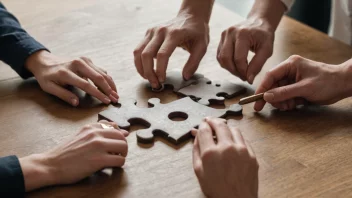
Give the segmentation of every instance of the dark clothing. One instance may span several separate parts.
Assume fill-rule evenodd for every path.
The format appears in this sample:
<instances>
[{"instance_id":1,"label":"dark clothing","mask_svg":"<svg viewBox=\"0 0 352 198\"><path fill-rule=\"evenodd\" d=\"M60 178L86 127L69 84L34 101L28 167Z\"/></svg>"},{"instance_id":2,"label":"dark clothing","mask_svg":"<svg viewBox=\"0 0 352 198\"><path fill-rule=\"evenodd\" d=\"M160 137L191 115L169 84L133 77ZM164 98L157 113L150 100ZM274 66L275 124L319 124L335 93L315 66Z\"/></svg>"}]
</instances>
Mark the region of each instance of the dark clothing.
<instances>
[{"instance_id":1,"label":"dark clothing","mask_svg":"<svg viewBox=\"0 0 352 198\"><path fill-rule=\"evenodd\" d=\"M46 48L29 35L20 25L17 19L10 13L5 8L1 2L0 5L0 60L11 66L22 78L28 78L33 76L24 66L26 59L31 55L37 51L42 50L46 50Z\"/></svg>"},{"instance_id":2,"label":"dark clothing","mask_svg":"<svg viewBox=\"0 0 352 198\"><path fill-rule=\"evenodd\" d=\"M33 38L23 29L21 27L17 19L10 13L5 8L1 2L0 4L0 60L11 66L22 78L27 78L33 76L24 66L25 62L30 55L40 50L48 50ZM24 197L25 189L23 173L18 159L15 155L6 157L0 158L0 197Z\"/></svg>"},{"instance_id":3,"label":"dark clothing","mask_svg":"<svg viewBox=\"0 0 352 198\"><path fill-rule=\"evenodd\" d=\"M0 158L0 193L1 197L24 197L25 189L24 179L21 167L18 158L15 156L10 156L6 157Z\"/></svg>"}]
</instances>

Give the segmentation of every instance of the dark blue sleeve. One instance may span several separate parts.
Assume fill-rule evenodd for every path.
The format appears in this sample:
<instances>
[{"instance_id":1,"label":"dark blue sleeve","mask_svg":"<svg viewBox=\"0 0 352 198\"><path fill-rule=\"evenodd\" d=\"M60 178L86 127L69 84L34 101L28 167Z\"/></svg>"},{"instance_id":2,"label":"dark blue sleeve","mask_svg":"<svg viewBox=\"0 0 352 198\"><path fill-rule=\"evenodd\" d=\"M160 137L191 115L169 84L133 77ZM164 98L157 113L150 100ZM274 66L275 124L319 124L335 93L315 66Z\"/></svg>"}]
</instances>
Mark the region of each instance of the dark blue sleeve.
<instances>
[{"instance_id":1,"label":"dark blue sleeve","mask_svg":"<svg viewBox=\"0 0 352 198\"><path fill-rule=\"evenodd\" d=\"M4 194L5 196L3 197L24 197L25 192L25 188L24 179L21 167L18 158L15 156L10 156L6 157L0 158L0 192L1 198Z\"/></svg>"},{"instance_id":2,"label":"dark blue sleeve","mask_svg":"<svg viewBox=\"0 0 352 198\"><path fill-rule=\"evenodd\" d=\"M10 13L6 9L0 1L0 60L11 66L22 78L28 78L33 76L24 66L26 60L29 56L37 51L42 50L47 50L43 45L38 42L25 31L20 25L17 19Z\"/></svg>"}]
</instances>

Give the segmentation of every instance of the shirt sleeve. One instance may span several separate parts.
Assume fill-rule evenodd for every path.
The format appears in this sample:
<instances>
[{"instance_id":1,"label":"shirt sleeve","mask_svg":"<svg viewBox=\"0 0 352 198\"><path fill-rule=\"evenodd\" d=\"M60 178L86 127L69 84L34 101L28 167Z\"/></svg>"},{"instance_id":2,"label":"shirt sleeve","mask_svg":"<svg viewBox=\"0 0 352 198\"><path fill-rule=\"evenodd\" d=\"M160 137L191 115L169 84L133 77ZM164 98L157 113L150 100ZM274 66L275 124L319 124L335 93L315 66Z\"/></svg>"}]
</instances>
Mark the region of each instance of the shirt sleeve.
<instances>
[{"instance_id":1,"label":"shirt sleeve","mask_svg":"<svg viewBox=\"0 0 352 198\"><path fill-rule=\"evenodd\" d=\"M287 9L288 12L290 10L292 6L295 1L296 0L281 0L285 5Z\"/></svg>"},{"instance_id":2,"label":"shirt sleeve","mask_svg":"<svg viewBox=\"0 0 352 198\"><path fill-rule=\"evenodd\" d=\"M21 26L15 16L8 12L1 2L0 5L0 60L11 66L22 78L28 78L34 75L25 68L25 62L29 56L36 52L40 50L47 50L43 45L38 42L25 31Z\"/></svg>"},{"instance_id":3,"label":"shirt sleeve","mask_svg":"<svg viewBox=\"0 0 352 198\"><path fill-rule=\"evenodd\" d=\"M25 192L25 188L24 179L21 167L18 158L15 156L10 156L6 157L0 158L0 195L6 195L3 197L24 197Z\"/></svg>"}]
</instances>

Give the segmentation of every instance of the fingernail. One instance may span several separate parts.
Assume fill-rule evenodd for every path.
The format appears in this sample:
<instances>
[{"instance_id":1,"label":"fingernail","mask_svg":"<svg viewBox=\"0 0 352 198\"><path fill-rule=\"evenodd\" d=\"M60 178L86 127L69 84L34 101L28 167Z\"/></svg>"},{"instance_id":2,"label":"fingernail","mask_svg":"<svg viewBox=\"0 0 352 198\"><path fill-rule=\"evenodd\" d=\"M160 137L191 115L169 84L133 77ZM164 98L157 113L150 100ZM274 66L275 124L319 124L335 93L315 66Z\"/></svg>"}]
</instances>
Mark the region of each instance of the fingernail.
<instances>
[{"instance_id":1,"label":"fingernail","mask_svg":"<svg viewBox=\"0 0 352 198\"><path fill-rule=\"evenodd\" d=\"M111 94L110 93L109 98L110 98L112 102L116 103L118 101L117 98L116 98Z\"/></svg>"},{"instance_id":2,"label":"fingernail","mask_svg":"<svg viewBox=\"0 0 352 198\"><path fill-rule=\"evenodd\" d=\"M121 130L121 131L125 137L129 135L129 134L130 133L125 130Z\"/></svg>"},{"instance_id":3,"label":"fingernail","mask_svg":"<svg viewBox=\"0 0 352 198\"><path fill-rule=\"evenodd\" d=\"M164 83L165 80L164 77L160 77L162 76L158 77L158 79L160 83Z\"/></svg>"},{"instance_id":4,"label":"fingernail","mask_svg":"<svg viewBox=\"0 0 352 198\"><path fill-rule=\"evenodd\" d=\"M158 83L153 82L152 85L153 89L158 89L159 88Z\"/></svg>"},{"instance_id":5,"label":"fingernail","mask_svg":"<svg viewBox=\"0 0 352 198\"><path fill-rule=\"evenodd\" d=\"M108 97L105 97L104 100L104 102L108 104L112 102L111 101Z\"/></svg>"},{"instance_id":6,"label":"fingernail","mask_svg":"<svg viewBox=\"0 0 352 198\"><path fill-rule=\"evenodd\" d=\"M272 93L264 93L264 99L266 102L270 102L273 101L274 97L274 94Z\"/></svg>"},{"instance_id":7,"label":"fingernail","mask_svg":"<svg viewBox=\"0 0 352 198\"><path fill-rule=\"evenodd\" d=\"M254 80L254 76L255 75L251 74L248 79L249 83L252 84Z\"/></svg>"},{"instance_id":8,"label":"fingernail","mask_svg":"<svg viewBox=\"0 0 352 198\"><path fill-rule=\"evenodd\" d=\"M71 103L73 106L77 106L78 104L78 100L74 98L72 100L71 98Z\"/></svg>"}]
</instances>

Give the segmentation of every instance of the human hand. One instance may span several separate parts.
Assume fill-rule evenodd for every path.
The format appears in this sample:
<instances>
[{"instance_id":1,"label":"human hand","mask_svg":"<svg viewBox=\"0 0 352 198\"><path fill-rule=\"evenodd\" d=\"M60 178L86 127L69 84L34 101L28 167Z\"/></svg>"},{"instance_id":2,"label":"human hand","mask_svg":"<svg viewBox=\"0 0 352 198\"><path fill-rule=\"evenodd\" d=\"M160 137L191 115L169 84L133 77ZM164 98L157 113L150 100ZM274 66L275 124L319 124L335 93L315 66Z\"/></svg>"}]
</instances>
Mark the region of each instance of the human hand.
<instances>
[{"instance_id":1,"label":"human hand","mask_svg":"<svg viewBox=\"0 0 352 198\"><path fill-rule=\"evenodd\" d=\"M217 59L221 66L222 67L240 78L244 81L247 81L252 84L256 75L258 74L266 61L272 54L273 50L274 34L275 29L274 29L264 20L258 18L254 19L250 18L223 31L221 36L221 40L218 47L217 55ZM247 58L249 50L250 50L256 54L248 64Z\"/></svg>"},{"instance_id":2,"label":"human hand","mask_svg":"<svg viewBox=\"0 0 352 198\"><path fill-rule=\"evenodd\" d=\"M177 17L163 25L152 28L148 30L145 37L139 45L134 49L134 60L137 71L140 75L151 83L152 88L156 89L160 88L161 84L165 81L167 68L169 59L176 47L181 47L190 53L189 59L184 66L183 72L183 76L187 81L195 73L201 60L206 52L209 41L209 35L208 18L200 17L186 11L181 11L177 16ZM154 62L153 58L156 58L156 68L154 71Z\"/></svg>"},{"instance_id":3,"label":"human hand","mask_svg":"<svg viewBox=\"0 0 352 198\"><path fill-rule=\"evenodd\" d=\"M105 121L100 121L102 122L89 125L82 128L80 132L68 141L60 145L55 148L44 153L31 155L20 159L20 162L25 181L26 191L30 191L39 188L52 185L69 184L74 183L82 179L91 175L95 172L110 167L120 167L124 165L128 150L128 146L125 138L128 134L128 132L124 130L118 129L117 125L113 123ZM114 126L112 127L103 127L104 126Z\"/></svg>"},{"instance_id":4,"label":"human hand","mask_svg":"<svg viewBox=\"0 0 352 198\"><path fill-rule=\"evenodd\" d=\"M264 93L264 100L258 101L255 104L254 109L258 111L262 110L266 102L270 103L273 106L281 110L289 110L293 109L298 105L304 104L307 101L313 103L324 105L332 104L348 96L347 87L352 83L348 83L347 69L344 65L332 65L314 61L303 58L295 54L268 72L267 73L255 93Z\"/></svg>"},{"instance_id":5,"label":"human hand","mask_svg":"<svg viewBox=\"0 0 352 198\"><path fill-rule=\"evenodd\" d=\"M27 69L32 72L42 89L46 92L56 96L76 107L79 103L79 97L65 88L67 86L74 86L97 98L105 104L109 104L111 101L116 102L119 97L117 93L116 87L111 77L102 69L94 65L90 59L83 57L75 60L67 61L43 50L35 53L29 57L26 63ZM88 79L92 81L94 84L89 83Z\"/></svg>"},{"instance_id":6,"label":"human hand","mask_svg":"<svg viewBox=\"0 0 352 198\"><path fill-rule=\"evenodd\" d=\"M230 197L257 197L258 191L258 170L259 166L255 156L249 144L245 142L240 132L235 126L233 120L226 121L226 120L215 118L206 118L200 125L198 130L194 130L191 134L196 134L193 151L193 166L202 190L207 197L217 197L221 198ZM217 139L215 142L213 136L213 130Z\"/></svg>"}]
</instances>

